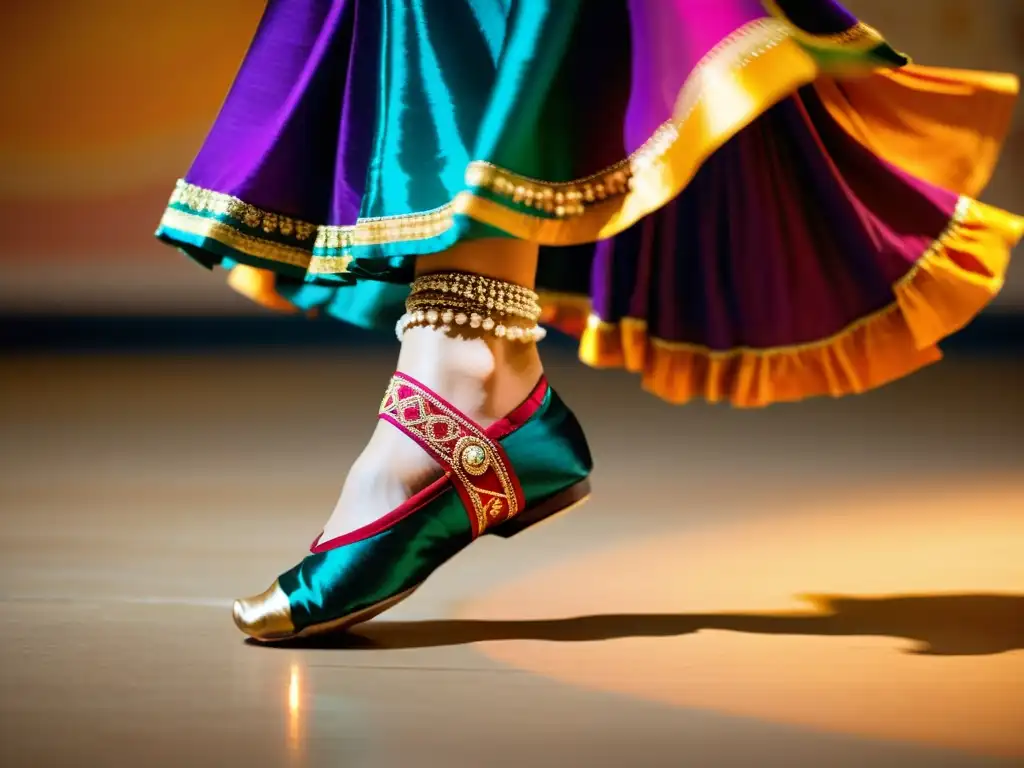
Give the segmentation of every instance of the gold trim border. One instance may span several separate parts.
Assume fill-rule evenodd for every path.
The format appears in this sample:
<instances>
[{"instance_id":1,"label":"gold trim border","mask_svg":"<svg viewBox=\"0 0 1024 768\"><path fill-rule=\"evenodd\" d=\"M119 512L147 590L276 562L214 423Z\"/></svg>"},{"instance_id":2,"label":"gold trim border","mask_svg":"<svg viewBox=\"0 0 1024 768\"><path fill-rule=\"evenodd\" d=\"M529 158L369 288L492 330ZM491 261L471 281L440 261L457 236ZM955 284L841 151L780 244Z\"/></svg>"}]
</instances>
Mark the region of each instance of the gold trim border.
<instances>
[{"instance_id":1,"label":"gold trim border","mask_svg":"<svg viewBox=\"0 0 1024 768\"><path fill-rule=\"evenodd\" d=\"M361 218L355 225L317 225L260 208L230 195L201 187L181 179L177 182L160 226L212 239L249 256L305 268L312 273L345 273L352 259L352 255L320 256L314 250L344 250L353 247L429 239L448 231L454 224L454 205L450 203L428 211L384 217ZM240 225L293 241L294 246L243 231Z\"/></svg>"},{"instance_id":2,"label":"gold trim border","mask_svg":"<svg viewBox=\"0 0 1024 768\"><path fill-rule=\"evenodd\" d=\"M254 230L258 229L269 235L279 235L297 242L305 242L311 240L318 230L317 225L260 208L230 195L190 183L183 179L178 179L169 202L169 206L182 206L197 215L210 214L217 217L226 216Z\"/></svg>"},{"instance_id":3,"label":"gold trim border","mask_svg":"<svg viewBox=\"0 0 1024 768\"><path fill-rule=\"evenodd\" d=\"M210 239L248 256L267 261L307 269L312 255L308 251L298 247L285 245L244 233L237 228L225 222L195 213L186 212L175 208L167 208L161 219L160 228L179 231L195 236Z\"/></svg>"}]
</instances>

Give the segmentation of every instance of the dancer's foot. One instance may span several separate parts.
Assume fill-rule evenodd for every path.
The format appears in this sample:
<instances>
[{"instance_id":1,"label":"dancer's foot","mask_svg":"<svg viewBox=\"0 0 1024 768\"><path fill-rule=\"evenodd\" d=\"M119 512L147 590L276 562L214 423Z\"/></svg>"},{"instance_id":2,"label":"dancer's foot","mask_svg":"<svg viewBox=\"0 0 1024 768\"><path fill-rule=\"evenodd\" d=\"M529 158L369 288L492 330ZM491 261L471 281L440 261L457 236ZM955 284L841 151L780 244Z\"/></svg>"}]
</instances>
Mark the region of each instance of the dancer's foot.
<instances>
[{"instance_id":1,"label":"dancer's foot","mask_svg":"<svg viewBox=\"0 0 1024 768\"><path fill-rule=\"evenodd\" d=\"M523 402L543 375L543 369L536 345L496 338L490 334L470 339L450 335L431 327L414 327L405 332L397 370L427 386L479 425L486 427L503 417ZM324 530L322 539L326 541L370 524L401 504L440 476L442 471L436 461L412 440L386 421L380 421L369 442L350 470L335 508Z\"/></svg>"},{"instance_id":2,"label":"dancer's foot","mask_svg":"<svg viewBox=\"0 0 1024 768\"><path fill-rule=\"evenodd\" d=\"M436 569L484 532L507 537L580 502L589 492L590 455L580 425L546 383L535 342L544 335L536 325L540 312L536 294L521 285L475 275L451 273L420 276L413 285L399 329L403 344L396 373L380 406L380 425L347 479L334 514L307 558L285 573L263 594L234 603L234 622L247 634L259 640L279 640L352 625L369 619L408 596Z\"/></svg>"},{"instance_id":3,"label":"dancer's foot","mask_svg":"<svg viewBox=\"0 0 1024 768\"><path fill-rule=\"evenodd\" d=\"M397 372L382 402L380 417L402 432L409 441L417 444L444 469L444 476L369 526L332 540L321 538L314 544L313 553L277 579L263 594L234 603L234 621L243 632L260 641L281 641L325 631L342 629L364 622L409 596L430 574L484 532L509 537L584 500L589 492L590 455L579 423L542 378L518 407L485 429L422 384Z\"/></svg>"}]
</instances>

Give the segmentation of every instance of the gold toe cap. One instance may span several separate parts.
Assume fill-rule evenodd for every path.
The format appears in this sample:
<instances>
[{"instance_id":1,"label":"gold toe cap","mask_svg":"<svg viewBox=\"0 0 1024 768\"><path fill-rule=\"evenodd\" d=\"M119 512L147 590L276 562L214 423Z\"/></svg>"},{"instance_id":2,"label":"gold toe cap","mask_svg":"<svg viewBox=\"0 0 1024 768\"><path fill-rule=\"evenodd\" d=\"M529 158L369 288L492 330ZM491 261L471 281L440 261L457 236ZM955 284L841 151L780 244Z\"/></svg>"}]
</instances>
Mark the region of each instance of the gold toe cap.
<instances>
[{"instance_id":1,"label":"gold toe cap","mask_svg":"<svg viewBox=\"0 0 1024 768\"><path fill-rule=\"evenodd\" d=\"M233 607L233 616L236 626L245 634L257 640L265 642L284 640L294 636L296 632L291 617L290 602L276 580L273 585L260 595L235 601Z\"/></svg>"}]
</instances>

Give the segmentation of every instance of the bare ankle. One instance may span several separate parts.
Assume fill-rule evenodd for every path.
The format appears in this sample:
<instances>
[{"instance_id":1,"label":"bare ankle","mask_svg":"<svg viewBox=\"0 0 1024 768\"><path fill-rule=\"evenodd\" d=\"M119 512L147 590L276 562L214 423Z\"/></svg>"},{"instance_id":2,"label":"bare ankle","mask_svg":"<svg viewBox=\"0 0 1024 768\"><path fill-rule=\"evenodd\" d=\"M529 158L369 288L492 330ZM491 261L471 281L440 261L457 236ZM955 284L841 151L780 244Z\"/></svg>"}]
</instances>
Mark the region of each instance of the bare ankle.
<instances>
[{"instance_id":1,"label":"bare ankle","mask_svg":"<svg viewBox=\"0 0 1024 768\"><path fill-rule=\"evenodd\" d=\"M536 345L519 343L491 337L469 338L454 337L432 328L410 328L404 339L398 365L399 370L417 379L449 400L454 405L485 425L500 419L522 402L542 375L543 368Z\"/></svg>"}]
</instances>

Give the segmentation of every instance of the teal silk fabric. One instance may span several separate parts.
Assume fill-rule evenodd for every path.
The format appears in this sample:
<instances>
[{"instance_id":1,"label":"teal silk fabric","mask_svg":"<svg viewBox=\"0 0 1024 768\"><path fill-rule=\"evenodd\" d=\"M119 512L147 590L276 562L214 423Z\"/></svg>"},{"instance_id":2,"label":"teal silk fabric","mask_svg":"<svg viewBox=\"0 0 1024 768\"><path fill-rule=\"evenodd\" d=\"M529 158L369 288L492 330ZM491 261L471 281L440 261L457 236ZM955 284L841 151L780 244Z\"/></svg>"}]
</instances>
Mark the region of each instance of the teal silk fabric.
<instances>
[{"instance_id":1,"label":"teal silk fabric","mask_svg":"<svg viewBox=\"0 0 1024 768\"><path fill-rule=\"evenodd\" d=\"M466 165L480 160L515 169L522 174L556 181L573 179L581 147L571 128L575 122L570 113L580 109L581 92L568 92L576 77L567 77L565 55L577 21L580 0L513 2L482 0L470 3L446 0L387 0L382 17L384 31L376 100L379 106L361 212L363 218L425 212L447 203L466 187ZM606 130L616 154L612 162L624 156L620 127ZM590 55L608 57L608 48L591 39ZM589 57L568 68L595 70ZM546 125L550 127L542 136L537 129ZM628 76L628 67L617 78Z\"/></svg>"}]
</instances>

